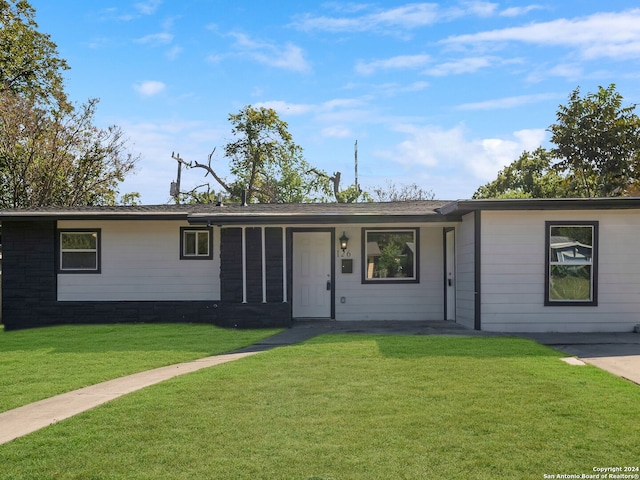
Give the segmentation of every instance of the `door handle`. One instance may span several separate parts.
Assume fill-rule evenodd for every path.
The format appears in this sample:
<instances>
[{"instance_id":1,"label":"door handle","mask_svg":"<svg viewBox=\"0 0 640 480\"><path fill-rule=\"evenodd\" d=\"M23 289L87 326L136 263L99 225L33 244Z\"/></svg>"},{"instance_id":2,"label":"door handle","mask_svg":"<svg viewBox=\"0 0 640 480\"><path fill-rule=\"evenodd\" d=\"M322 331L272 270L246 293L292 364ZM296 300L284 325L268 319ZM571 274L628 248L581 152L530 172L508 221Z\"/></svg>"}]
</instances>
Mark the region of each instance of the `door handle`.
<instances>
[{"instance_id":1,"label":"door handle","mask_svg":"<svg viewBox=\"0 0 640 480\"><path fill-rule=\"evenodd\" d=\"M326 290L329 291L331 290L331 282L332 281L328 280L326 286Z\"/></svg>"},{"instance_id":2,"label":"door handle","mask_svg":"<svg viewBox=\"0 0 640 480\"><path fill-rule=\"evenodd\" d=\"M452 280L450 277L448 280L448 286L452 286Z\"/></svg>"}]
</instances>

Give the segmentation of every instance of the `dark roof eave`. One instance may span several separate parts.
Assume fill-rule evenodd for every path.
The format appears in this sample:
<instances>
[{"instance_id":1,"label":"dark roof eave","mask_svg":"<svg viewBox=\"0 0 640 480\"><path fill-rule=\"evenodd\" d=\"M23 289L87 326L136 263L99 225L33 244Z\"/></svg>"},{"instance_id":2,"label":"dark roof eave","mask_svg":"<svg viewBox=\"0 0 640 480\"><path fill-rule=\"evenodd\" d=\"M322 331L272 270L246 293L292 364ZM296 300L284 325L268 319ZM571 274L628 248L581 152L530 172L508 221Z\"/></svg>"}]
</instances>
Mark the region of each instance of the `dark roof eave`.
<instances>
[{"instance_id":1,"label":"dark roof eave","mask_svg":"<svg viewBox=\"0 0 640 480\"><path fill-rule=\"evenodd\" d=\"M442 215L438 214L416 215L317 215L310 214L286 215L254 215L250 214L240 215L227 215L193 214L188 217L189 223L194 224L227 225L267 225L290 224L337 224L360 223L366 224L375 223L446 222L459 222L462 218L458 215Z\"/></svg>"},{"instance_id":2,"label":"dark roof eave","mask_svg":"<svg viewBox=\"0 0 640 480\"><path fill-rule=\"evenodd\" d=\"M186 220L188 216L188 212L140 213L124 213L107 212L103 213L93 212L28 212L21 212L19 213L0 213L0 221L31 221L54 220L93 220L97 219L104 220Z\"/></svg>"},{"instance_id":3,"label":"dark roof eave","mask_svg":"<svg viewBox=\"0 0 640 480\"><path fill-rule=\"evenodd\" d=\"M611 197L609 198L564 198L542 199L490 199L460 200L448 203L439 209L440 213L446 216L451 215L464 215L473 211L486 210L500 211L517 210L576 210L599 209L640 209L640 197Z\"/></svg>"}]
</instances>

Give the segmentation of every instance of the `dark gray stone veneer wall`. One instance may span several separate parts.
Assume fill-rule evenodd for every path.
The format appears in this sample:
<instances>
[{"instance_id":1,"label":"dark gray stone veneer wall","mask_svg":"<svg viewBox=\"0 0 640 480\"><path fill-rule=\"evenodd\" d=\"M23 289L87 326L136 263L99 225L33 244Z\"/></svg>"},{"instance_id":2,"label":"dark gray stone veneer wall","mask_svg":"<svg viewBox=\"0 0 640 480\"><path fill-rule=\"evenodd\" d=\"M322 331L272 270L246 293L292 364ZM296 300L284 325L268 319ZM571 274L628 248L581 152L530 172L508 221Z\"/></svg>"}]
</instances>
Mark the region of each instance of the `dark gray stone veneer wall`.
<instances>
[{"instance_id":1,"label":"dark gray stone veneer wall","mask_svg":"<svg viewBox=\"0 0 640 480\"><path fill-rule=\"evenodd\" d=\"M260 228L246 228L245 235L247 245L246 262L247 303L242 304L242 228L222 228L221 233L221 310L218 321L220 325L232 327L240 326L247 327L291 326L291 312L290 303L283 302L283 280L282 227L266 227L265 232L266 295L267 303L262 303L262 240Z\"/></svg>"},{"instance_id":2,"label":"dark gray stone veneer wall","mask_svg":"<svg viewBox=\"0 0 640 480\"><path fill-rule=\"evenodd\" d=\"M63 324L84 324L178 322L210 323L228 327L244 328L278 326L289 326L291 322L291 312L288 303L282 302L280 285L280 298L276 303L278 289L277 284L282 285L282 254L281 229L276 229L280 234L280 241L276 241L277 234L273 231L267 233L267 275L268 295L270 303L257 303L255 271L252 272L251 291L252 303L242 304L242 288L241 255L240 229L223 229L222 250L222 301L117 301L95 302L57 302L56 245L56 221L3 221L3 287L2 319L6 330ZM250 264L252 269L261 268L261 241L258 234L256 243L256 232L251 232L247 243L252 249ZM257 247L258 253L252 250Z\"/></svg>"}]
</instances>

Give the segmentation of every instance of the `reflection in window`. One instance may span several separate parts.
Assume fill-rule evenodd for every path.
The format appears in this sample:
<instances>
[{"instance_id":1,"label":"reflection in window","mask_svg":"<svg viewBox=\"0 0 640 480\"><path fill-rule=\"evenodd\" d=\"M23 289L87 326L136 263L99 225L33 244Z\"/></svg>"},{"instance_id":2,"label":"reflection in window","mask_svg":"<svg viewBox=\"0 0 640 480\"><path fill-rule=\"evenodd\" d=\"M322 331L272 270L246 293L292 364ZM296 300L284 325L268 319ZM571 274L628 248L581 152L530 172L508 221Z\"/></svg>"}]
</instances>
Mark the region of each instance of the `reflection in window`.
<instances>
[{"instance_id":1,"label":"reflection in window","mask_svg":"<svg viewBox=\"0 0 640 480\"><path fill-rule=\"evenodd\" d=\"M99 272L99 254L98 250L99 240L99 229L92 231L63 231L59 232L60 251L59 270L62 271Z\"/></svg>"},{"instance_id":2,"label":"reflection in window","mask_svg":"<svg viewBox=\"0 0 640 480\"><path fill-rule=\"evenodd\" d=\"M416 273L416 260L417 230L365 230L365 254L366 262L364 276L364 281L398 281L417 280Z\"/></svg>"},{"instance_id":3,"label":"reflection in window","mask_svg":"<svg viewBox=\"0 0 640 480\"><path fill-rule=\"evenodd\" d=\"M212 246L211 229L199 229L183 227L181 229L181 259L212 259Z\"/></svg>"},{"instance_id":4,"label":"reflection in window","mask_svg":"<svg viewBox=\"0 0 640 480\"><path fill-rule=\"evenodd\" d=\"M564 224L548 222L547 226L548 260L548 271L547 284L548 294L547 299L548 303L561 302L576 302L595 303L595 288L594 275L596 252L596 230L597 224L593 222L586 222L582 224Z\"/></svg>"}]
</instances>

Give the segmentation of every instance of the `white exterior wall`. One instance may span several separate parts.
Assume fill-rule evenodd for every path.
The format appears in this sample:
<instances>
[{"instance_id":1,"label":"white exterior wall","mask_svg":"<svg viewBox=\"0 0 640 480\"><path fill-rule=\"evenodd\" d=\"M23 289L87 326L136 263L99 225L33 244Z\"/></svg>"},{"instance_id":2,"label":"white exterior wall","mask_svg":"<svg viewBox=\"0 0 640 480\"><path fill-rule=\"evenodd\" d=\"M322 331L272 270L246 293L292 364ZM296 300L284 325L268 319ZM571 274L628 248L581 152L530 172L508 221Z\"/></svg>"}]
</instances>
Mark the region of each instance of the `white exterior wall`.
<instances>
[{"instance_id":1,"label":"white exterior wall","mask_svg":"<svg viewBox=\"0 0 640 480\"><path fill-rule=\"evenodd\" d=\"M386 320L444 320L443 241L443 224L430 224L419 229L420 242L419 249L419 283L406 283L362 284L362 227L381 228L412 228L420 225L415 224L348 225L336 227L336 245L333 252L336 257L335 313L337 321ZM339 238L344 231L349 239L349 256L341 257L342 253L339 247ZM353 274L341 274L341 258L353 258Z\"/></svg>"},{"instance_id":2,"label":"white exterior wall","mask_svg":"<svg viewBox=\"0 0 640 480\"><path fill-rule=\"evenodd\" d=\"M637 242L640 237L640 213L633 210L594 210L590 211L515 211L509 212L483 211L481 232L482 330L512 332L619 332L632 331L634 325L640 323L640 249ZM545 264L545 223L549 220L569 221L573 220L599 221L598 284L598 306L544 306Z\"/></svg>"},{"instance_id":3,"label":"white exterior wall","mask_svg":"<svg viewBox=\"0 0 640 480\"><path fill-rule=\"evenodd\" d=\"M461 224L458 225L456 233L456 322L461 324L468 328L474 328L475 318L475 258L474 254L475 248L475 239L474 214L471 213L464 216Z\"/></svg>"},{"instance_id":4,"label":"white exterior wall","mask_svg":"<svg viewBox=\"0 0 640 480\"><path fill-rule=\"evenodd\" d=\"M213 260L180 260L180 227L189 226L186 222L174 221L125 220L111 221L89 220L83 221L58 221L58 228L101 228L101 274L83 273L61 273L57 275L58 301L112 301L189 300L220 300L220 271L220 239L219 228L213 227Z\"/></svg>"},{"instance_id":5,"label":"white exterior wall","mask_svg":"<svg viewBox=\"0 0 640 480\"><path fill-rule=\"evenodd\" d=\"M101 229L101 274L58 273L58 301L85 301L220 300L220 227L213 227L213 260L180 260L180 227L190 225L180 221L120 220L89 220L85 221L58 221L58 228ZM335 257L335 319L346 321L369 320L444 320L443 227L455 224L435 223L420 227L419 264L420 283L406 283L362 284L362 227L383 228L416 228L419 224L386 224L367 225L357 224L335 227L335 245L332 253ZM349 238L348 258L353 259L353 274L342 274L339 239L344 230ZM326 225L280 225L284 228L326 228Z\"/></svg>"}]
</instances>

